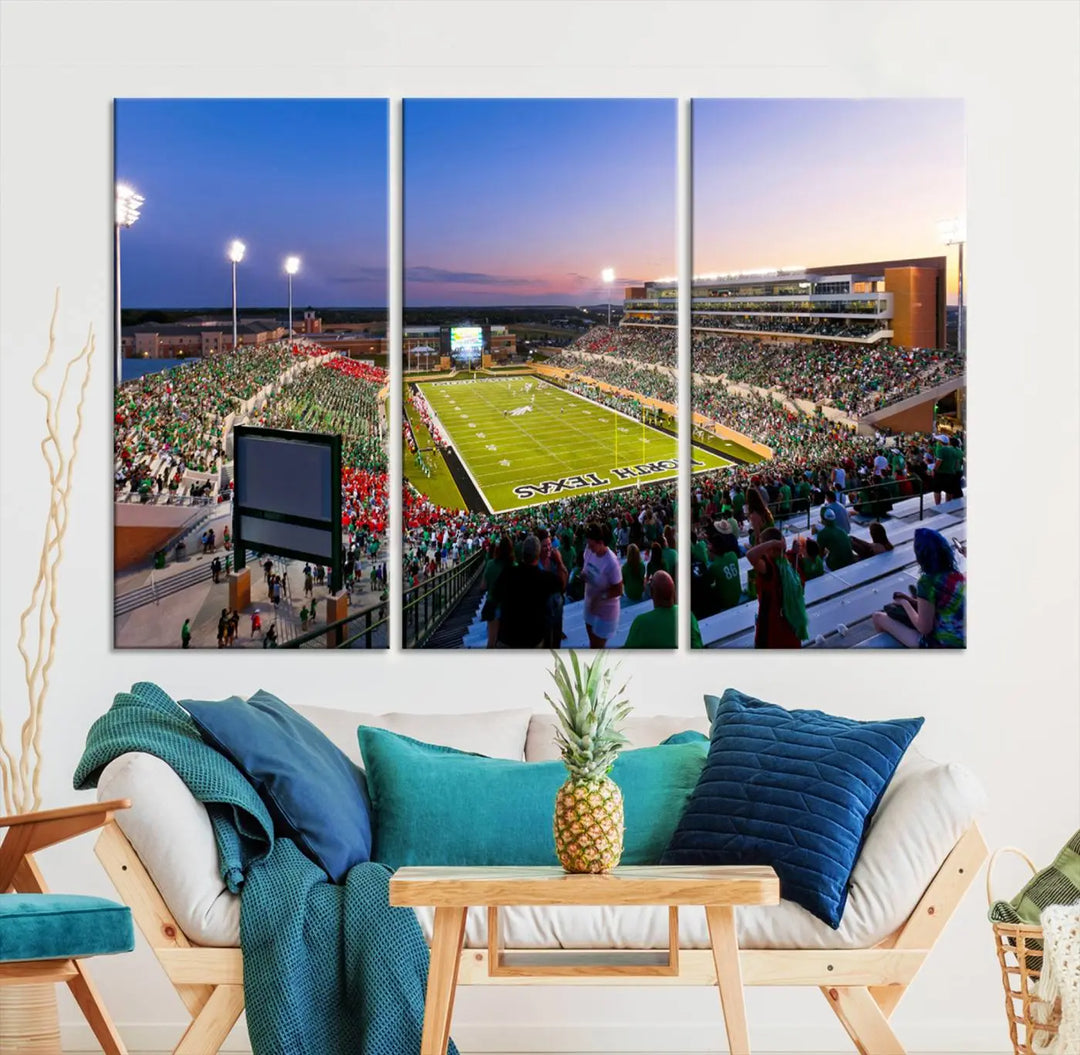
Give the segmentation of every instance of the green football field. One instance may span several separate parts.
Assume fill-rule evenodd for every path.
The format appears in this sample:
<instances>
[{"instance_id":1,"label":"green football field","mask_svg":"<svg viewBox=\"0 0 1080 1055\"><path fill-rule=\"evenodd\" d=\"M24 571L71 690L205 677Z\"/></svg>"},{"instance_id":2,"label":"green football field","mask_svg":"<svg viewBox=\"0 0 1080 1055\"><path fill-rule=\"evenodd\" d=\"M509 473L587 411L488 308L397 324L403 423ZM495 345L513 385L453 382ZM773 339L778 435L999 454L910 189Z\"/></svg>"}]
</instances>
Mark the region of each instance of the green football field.
<instances>
[{"instance_id":1,"label":"green football field","mask_svg":"<svg viewBox=\"0 0 1080 1055\"><path fill-rule=\"evenodd\" d=\"M421 382L418 386L434 411L479 492L492 512L505 512L577 495L675 478L678 474L676 438L567 391L531 377ZM730 462L721 456L694 447L694 471L723 467Z\"/></svg>"}]
</instances>

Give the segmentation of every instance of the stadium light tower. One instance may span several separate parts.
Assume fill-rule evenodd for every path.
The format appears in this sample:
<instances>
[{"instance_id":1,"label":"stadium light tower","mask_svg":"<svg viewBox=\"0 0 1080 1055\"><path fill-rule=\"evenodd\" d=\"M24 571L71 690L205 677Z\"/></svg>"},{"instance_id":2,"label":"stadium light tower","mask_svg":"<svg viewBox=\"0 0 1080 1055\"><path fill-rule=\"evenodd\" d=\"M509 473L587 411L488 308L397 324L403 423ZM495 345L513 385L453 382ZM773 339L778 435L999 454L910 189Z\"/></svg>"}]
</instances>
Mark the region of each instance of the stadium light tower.
<instances>
[{"instance_id":1,"label":"stadium light tower","mask_svg":"<svg viewBox=\"0 0 1080 1055\"><path fill-rule=\"evenodd\" d=\"M966 239L966 233L963 221L958 218L947 220L939 221L938 228L940 238L944 245L958 245L958 293L957 348L960 355L965 355L964 298L964 251Z\"/></svg>"},{"instance_id":2,"label":"stadium light tower","mask_svg":"<svg viewBox=\"0 0 1080 1055\"><path fill-rule=\"evenodd\" d=\"M114 257L115 275L115 299L116 381L118 387L122 381L121 289L120 240L121 229L132 226L139 218L141 206L145 203L144 197L138 194L129 185L117 183L115 190L115 253Z\"/></svg>"},{"instance_id":3,"label":"stadium light tower","mask_svg":"<svg viewBox=\"0 0 1080 1055\"><path fill-rule=\"evenodd\" d=\"M292 312L293 308L292 295L292 277L298 272L300 265L300 258L296 256L288 256L285 261L285 270L288 276L289 306L289 338L291 342L293 335L293 325Z\"/></svg>"},{"instance_id":4,"label":"stadium light tower","mask_svg":"<svg viewBox=\"0 0 1080 1055\"><path fill-rule=\"evenodd\" d=\"M228 251L228 257L232 264L232 298L233 320L233 352L237 352L238 344L237 299L236 269L238 264L244 258L246 247L240 240L233 240L230 244Z\"/></svg>"},{"instance_id":5,"label":"stadium light tower","mask_svg":"<svg viewBox=\"0 0 1080 1055\"><path fill-rule=\"evenodd\" d=\"M611 285L615 280L615 270L609 267L603 269L600 276L607 287L608 294L607 315L607 327L611 328Z\"/></svg>"}]
</instances>

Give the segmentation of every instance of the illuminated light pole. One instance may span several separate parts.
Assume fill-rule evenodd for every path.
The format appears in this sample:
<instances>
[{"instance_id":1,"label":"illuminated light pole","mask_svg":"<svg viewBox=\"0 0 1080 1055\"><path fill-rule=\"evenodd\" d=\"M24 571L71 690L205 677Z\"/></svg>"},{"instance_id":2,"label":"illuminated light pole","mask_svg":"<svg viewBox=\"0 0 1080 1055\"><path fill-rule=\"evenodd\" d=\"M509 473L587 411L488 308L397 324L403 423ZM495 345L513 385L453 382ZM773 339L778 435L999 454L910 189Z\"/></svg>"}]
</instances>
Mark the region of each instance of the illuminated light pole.
<instances>
[{"instance_id":1,"label":"illuminated light pole","mask_svg":"<svg viewBox=\"0 0 1080 1055\"><path fill-rule=\"evenodd\" d=\"M292 314L293 310L292 289L292 277L298 272L300 265L300 258L296 256L290 256L286 258L284 266L288 277L289 303L289 339L292 340L293 334L293 321Z\"/></svg>"},{"instance_id":2,"label":"illuminated light pole","mask_svg":"<svg viewBox=\"0 0 1080 1055\"><path fill-rule=\"evenodd\" d=\"M609 329L611 326L611 285L615 280L615 273L614 269L609 267L602 270L601 275L602 280L607 287L608 294L607 313L607 323Z\"/></svg>"},{"instance_id":3,"label":"illuminated light pole","mask_svg":"<svg viewBox=\"0 0 1080 1055\"><path fill-rule=\"evenodd\" d=\"M938 228L940 238L944 245L958 245L958 295L957 346L958 352L963 356L966 351L965 345L964 308L964 251L966 239L966 233L964 223L960 218L939 221Z\"/></svg>"},{"instance_id":4,"label":"illuminated light pole","mask_svg":"<svg viewBox=\"0 0 1080 1055\"><path fill-rule=\"evenodd\" d=\"M115 284L116 386L122 383L122 339L121 316L121 294L120 233L122 228L130 227L139 219L141 206L145 203L145 198L134 191L131 187L124 184L117 184L115 190Z\"/></svg>"},{"instance_id":5,"label":"illuminated light pole","mask_svg":"<svg viewBox=\"0 0 1080 1055\"><path fill-rule=\"evenodd\" d=\"M233 351L235 354L238 349L237 295L236 270L237 264L243 260L246 249L244 243L238 240L233 240L230 245L228 251L228 257L232 264L232 298L233 320Z\"/></svg>"}]
</instances>

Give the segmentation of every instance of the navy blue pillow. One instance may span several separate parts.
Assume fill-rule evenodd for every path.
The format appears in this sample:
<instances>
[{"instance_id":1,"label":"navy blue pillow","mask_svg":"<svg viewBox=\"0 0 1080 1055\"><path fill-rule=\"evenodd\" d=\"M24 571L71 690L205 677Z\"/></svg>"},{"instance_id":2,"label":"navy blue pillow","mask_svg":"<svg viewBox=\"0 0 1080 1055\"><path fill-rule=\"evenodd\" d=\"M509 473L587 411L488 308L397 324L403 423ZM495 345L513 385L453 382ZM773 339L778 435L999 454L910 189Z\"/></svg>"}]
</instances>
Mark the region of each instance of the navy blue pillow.
<instances>
[{"instance_id":1,"label":"navy blue pillow","mask_svg":"<svg viewBox=\"0 0 1080 1055\"><path fill-rule=\"evenodd\" d=\"M844 912L850 877L862 845L867 825L903 754L923 724L923 718L862 722L809 710L790 711L728 688L715 706L709 753L704 769L662 863L681 865L768 865L779 875L782 898L798 903L836 930Z\"/></svg>"},{"instance_id":2,"label":"navy blue pillow","mask_svg":"<svg viewBox=\"0 0 1080 1055\"><path fill-rule=\"evenodd\" d=\"M259 690L247 702L237 695L221 701L179 701L197 725L205 741L228 757L256 788L274 820L276 834L289 838L336 882L341 882L352 865L370 860L372 837L369 802L364 773L313 724L267 691Z\"/></svg>"}]
</instances>

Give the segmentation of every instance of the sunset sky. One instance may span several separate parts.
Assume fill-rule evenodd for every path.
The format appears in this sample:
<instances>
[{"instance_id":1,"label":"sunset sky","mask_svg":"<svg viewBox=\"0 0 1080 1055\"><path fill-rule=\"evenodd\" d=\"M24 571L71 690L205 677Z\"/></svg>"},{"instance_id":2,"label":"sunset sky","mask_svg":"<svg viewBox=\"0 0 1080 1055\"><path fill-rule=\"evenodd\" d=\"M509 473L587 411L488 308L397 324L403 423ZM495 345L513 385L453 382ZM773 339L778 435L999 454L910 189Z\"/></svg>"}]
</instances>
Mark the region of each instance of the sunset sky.
<instances>
[{"instance_id":1,"label":"sunset sky","mask_svg":"<svg viewBox=\"0 0 1080 1055\"><path fill-rule=\"evenodd\" d=\"M694 202L694 271L706 273L799 265L811 266L948 254L950 304L955 302L957 250L944 248L938 239L937 221L965 217L965 166L963 105L961 100L697 100L693 104Z\"/></svg>"},{"instance_id":2,"label":"sunset sky","mask_svg":"<svg viewBox=\"0 0 1080 1055\"><path fill-rule=\"evenodd\" d=\"M676 106L660 99L498 100L424 99L404 102L404 292L406 305L599 304L609 296L599 272L614 267L613 297L620 300L624 284L676 274ZM295 307L369 306L386 304L387 212L387 103L383 100L188 100L119 100L116 105L116 176L148 198L140 221L122 234L123 307L226 306L232 299L226 245L235 237L247 243L247 256L237 271L240 307L285 305L284 256L298 254L303 265L293 284ZM695 100L693 103L695 273L943 254L936 222L965 214L963 104L957 100ZM949 249L950 301L955 300L956 249Z\"/></svg>"},{"instance_id":3,"label":"sunset sky","mask_svg":"<svg viewBox=\"0 0 1080 1055\"><path fill-rule=\"evenodd\" d=\"M405 305L593 304L608 296L599 274L606 266L616 269L615 297L621 300L624 283L674 274L676 238L676 107L672 100L405 100L404 110Z\"/></svg>"},{"instance_id":4,"label":"sunset sky","mask_svg":"<svg viewBox=\"0 0 1080 1055\"><path fill-rule=\"evenodd\" d=\"M283 262L287 255L301 256L301 269L294 279L294 308L385 305L387 253L387 100L150 100L117 100L115 111L116 179L130 184L147 199L137 224L122 232L122 300L124 308L231 306L231 266L226 256L227 245L237 237L247 245L246 257L238 268L238 306L285 306L288 298Z\"/></svg>"}]
</instances>

